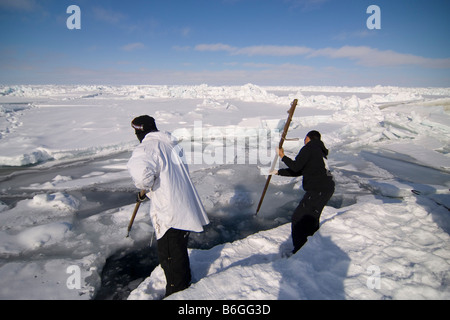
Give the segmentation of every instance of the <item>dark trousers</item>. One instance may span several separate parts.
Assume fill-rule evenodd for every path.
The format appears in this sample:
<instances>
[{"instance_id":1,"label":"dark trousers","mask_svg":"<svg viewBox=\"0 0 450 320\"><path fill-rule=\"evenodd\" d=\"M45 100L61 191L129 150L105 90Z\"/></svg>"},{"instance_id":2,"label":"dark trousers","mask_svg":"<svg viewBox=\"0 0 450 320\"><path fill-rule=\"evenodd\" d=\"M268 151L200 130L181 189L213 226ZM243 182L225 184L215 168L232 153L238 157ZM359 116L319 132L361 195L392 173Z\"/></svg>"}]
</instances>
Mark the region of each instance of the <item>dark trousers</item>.
<instances>
[{"instance_id":1,"label":"dark trousers","mask_svg":"<svg viewBox=\"0 0 450 320\"><path fill-rule=\"evenodd\" d=\"M293 253L296 253L307 241L307 237L312 235L319 229L320 217L323 209L334 193L334 189L331 190L318 192L314 191L308 191L306 193L296 209L292 217L292 224L291 228L292 232L292 237L294 248Z\"/></svg>"},{"instance_id":2,"label":"dark trousers","mask_svg":"<svg viewBox=\"0 0 450 320\"><path fill-rule=\"evenodd\" d=\"M167 279L166 292L166 297L173 293L186 289L190 285L191 277L190 265L187 247L188 242L189 232L172 228L167 231L162 238L158 240L157 244L159 261Z\"/></svg>"}]
</instances>

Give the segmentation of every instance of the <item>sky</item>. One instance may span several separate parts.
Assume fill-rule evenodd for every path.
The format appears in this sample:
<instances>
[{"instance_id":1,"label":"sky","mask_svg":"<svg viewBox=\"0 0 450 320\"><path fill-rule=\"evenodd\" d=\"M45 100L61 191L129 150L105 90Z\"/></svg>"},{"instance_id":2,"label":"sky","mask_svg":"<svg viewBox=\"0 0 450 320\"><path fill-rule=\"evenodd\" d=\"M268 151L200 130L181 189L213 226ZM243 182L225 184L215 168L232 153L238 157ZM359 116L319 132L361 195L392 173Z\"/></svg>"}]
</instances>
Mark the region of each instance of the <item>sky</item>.
<instances>
[{"instance_id":1,"label":"sky","mask_svg":"<svg viewBox=\"0 0 450 320\"><path fill-rule=\"evenodd\" d=\"M141 85L243 85L249 83L264 86L366 86L385 85L411 87L450 87L450 0L198 0L0 0L0 85L32 84ZM67 10L71 5L77 5L81 12ZM367 10L371 5L377 5L379 11Z\"/></svg>"}]
</instances>

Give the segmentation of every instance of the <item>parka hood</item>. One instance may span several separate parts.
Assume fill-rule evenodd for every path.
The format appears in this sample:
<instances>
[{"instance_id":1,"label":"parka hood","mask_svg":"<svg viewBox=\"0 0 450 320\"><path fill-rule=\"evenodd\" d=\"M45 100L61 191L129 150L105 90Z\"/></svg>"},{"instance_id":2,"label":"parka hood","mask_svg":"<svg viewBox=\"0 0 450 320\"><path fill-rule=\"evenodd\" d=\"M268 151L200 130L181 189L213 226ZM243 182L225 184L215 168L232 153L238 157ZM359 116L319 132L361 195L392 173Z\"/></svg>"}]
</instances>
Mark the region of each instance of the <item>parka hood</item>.
<instances>
[{"instance_id":1,"label":"parka hood","mask_svg":"<svg viewBox=\"0 0 450 320\"><path fill-rule=\"evenodd\" d=\"M323 154L323 157L326 158L327 158L329 151L325 146L323 142L324 141L318 140L312 140L307 144L310 145L312 146L310 147L320 148Z\"/></svg>"}]
</instances>

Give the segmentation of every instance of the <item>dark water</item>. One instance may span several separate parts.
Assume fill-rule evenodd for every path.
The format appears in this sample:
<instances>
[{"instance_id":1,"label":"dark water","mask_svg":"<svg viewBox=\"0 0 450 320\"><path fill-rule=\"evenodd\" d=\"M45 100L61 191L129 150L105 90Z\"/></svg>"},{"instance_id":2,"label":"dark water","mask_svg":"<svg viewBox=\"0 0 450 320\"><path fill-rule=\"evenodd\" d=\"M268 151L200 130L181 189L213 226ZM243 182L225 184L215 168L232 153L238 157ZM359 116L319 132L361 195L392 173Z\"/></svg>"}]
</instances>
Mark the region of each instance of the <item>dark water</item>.
<instances>
[{"instance_id":1,"label":"dark water","mask_svg":"<svg viewBox=\"0 0 450 320\"><path fill-rule=\"evenodd\" d=\"M149 245L139 249L134 249L129 252L118 253L108 258L101 274L102 284L95 297L93 298L96 300L125 300L133 289L134 290L141 282L147 278L159 263L157 258L156 247Z\"/></svg>"}]
</instances>

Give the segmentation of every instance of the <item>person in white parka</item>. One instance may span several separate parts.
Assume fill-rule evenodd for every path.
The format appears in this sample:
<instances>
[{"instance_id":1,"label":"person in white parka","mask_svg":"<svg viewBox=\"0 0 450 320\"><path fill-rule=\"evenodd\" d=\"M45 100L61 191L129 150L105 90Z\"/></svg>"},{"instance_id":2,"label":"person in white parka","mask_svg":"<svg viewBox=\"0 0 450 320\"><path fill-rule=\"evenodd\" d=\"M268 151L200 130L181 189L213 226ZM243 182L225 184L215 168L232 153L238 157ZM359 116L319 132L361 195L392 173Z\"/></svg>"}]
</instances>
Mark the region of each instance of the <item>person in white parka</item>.
<instances>
[{"instance_id":1,"label":"person in white parka","mask_svg":"<svg viewBox=\"0 0 450 320\"><path fill-rule=\"evenodd\" d=\"M137 137L141 143L134 150L128 162L127 167L136 187L141 190L146 190L146 197L150 199L150 216L156 235L159 261L165 273L167 282L166 289L166 296L189 287L191 276L187 247L189 232L202 232L205 225L209 224L209 220L196 189L191 180L187 166L182 160L182 149L173 140L170 134L158 131L154 118L146 115L135 118L132 122ZM144 196L140 201L146 200Z\"/></svg>"}]
</instances>

